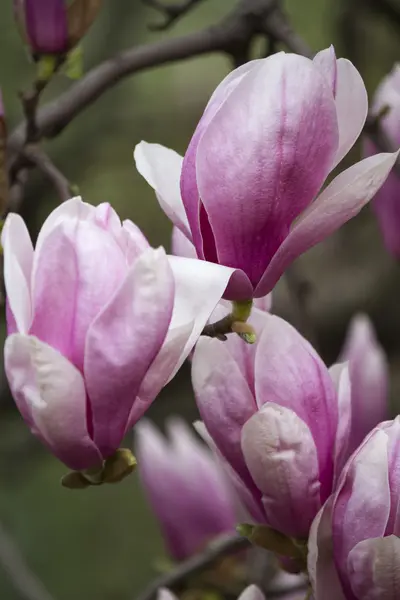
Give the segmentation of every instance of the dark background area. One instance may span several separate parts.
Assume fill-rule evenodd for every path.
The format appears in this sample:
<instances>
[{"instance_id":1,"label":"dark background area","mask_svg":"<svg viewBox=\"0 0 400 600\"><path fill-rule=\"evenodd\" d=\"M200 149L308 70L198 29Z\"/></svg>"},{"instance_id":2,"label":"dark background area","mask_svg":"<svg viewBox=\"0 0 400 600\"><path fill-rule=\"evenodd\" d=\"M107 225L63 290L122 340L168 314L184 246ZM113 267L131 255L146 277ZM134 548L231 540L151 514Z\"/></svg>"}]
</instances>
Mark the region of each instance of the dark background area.
<instances>
[{"instance_id":1,"label":"dark background area","mask_svg":"<svg viewBox=\"0 0 400 600\"><path fill-rule=\"evenodd\" d=\"M8 401L0 405L0 522L11 532L30 565L58 600L131 600L154 574L157 561L163 554L163 546L157 525L146 504L136 474L118 485L73 492L63 489L58 482L66 469L32 438L12 403ZM127 79L106 93L93 105L77 117L57 139L46 144L46 149L69 180L77 185L85 200L94 204L108 200L123 218L130 218L142 228L152 244L169 247L171 225L159 208L153 192L135 170L132 155L134 145L142 139L167 145L183 153L198 119L212 90L230 68L228 58L212 55L154 69ZM396 374L400 359L400 321L398 315L400 271L392 258L386 254L372 213L368 208L335 235L300 259L299 266L311 285L309 309L316 327L322 353L329 364L337 357L349 318L359 310L367 311L372 317L391 362L393 412L400 385ZM372 12L360 16L350 0L287 0L286 6L295 28L316 52L334 42L338 55L352 58L361 71L371 94L383 75L389 71L400 54L400 28L392 21ZM218 20L234 6L234 0L206 0L167 33L152 33L146 26L160 17L136 0L104 0L104 7L84 41L85 70L125 48L197 30ZM11 0L0 2L0 80L10 131L22 117L17 91L28 87L33 77L33 70L13 22ZM189 379L189 370L186 366L154 403L149 416L161 424L167 414L179 412L191 420L196 414ZM34 236L44 218L59 203L55 192L40 175L34 175L28 189L23 214ZM273 309L296 323L296 318L285 283L281 281L275 294ZM0 599L5 600L20 599L0 564ZM58 76L44 96L45 101L55 96L72 83ZM361 148L356 148L349 160L357 159Z\"/></svg>"}]
</instances>

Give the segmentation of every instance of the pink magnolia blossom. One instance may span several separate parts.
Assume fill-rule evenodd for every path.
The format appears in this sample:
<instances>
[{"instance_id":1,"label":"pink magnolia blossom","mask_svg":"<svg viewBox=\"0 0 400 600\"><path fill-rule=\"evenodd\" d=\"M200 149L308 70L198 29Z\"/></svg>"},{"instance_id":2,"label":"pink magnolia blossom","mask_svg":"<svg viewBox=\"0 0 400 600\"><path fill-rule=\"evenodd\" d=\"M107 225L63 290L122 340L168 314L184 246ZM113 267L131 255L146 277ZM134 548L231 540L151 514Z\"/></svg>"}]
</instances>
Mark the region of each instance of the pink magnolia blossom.
<instances>
[{"instance_id":1,"label":"pink magnolia blossom","mask_svg":"<svg viewBox=\"0 0 400 600\"><path fill-rule=\"evenodd\" d=\"M308 342L290 325L278 317L255 310L249 320L257 332L257 341L252 347L231 335L225 343L214 339L200 338L195 350L192 365L192 379L199 411L204 423L202 432L221 457L242 500L256 522L266 524L289 536L307 538L312 521L332 491L334 483L347 457L349 430L351 424L349 375L346 367L339 369L337 389L326 366Z\"/></svg>"},{"instance_id":2,"label":"pink magnolia blossom","mask_svg":"<svg viewBox=\"0 0 400 600\"><path fill-rule=\"evenodd\" d=\"M23 417L35 434L69 467L79 470L95 466L117 449L124 435L140 418L162 388L174 375L190 352L224 291L232 272L201 261L166 256L164 250L151 248L140 230L130 221L121 222L113 209L107 203L94 207L75 197L54 210L42 226L34 249L24 222L19 215L9 214L2 232L7 307L8 337L5 344L5 368L12 394Z\"/></svg>"},{"instance_id":3,"label":"pink magnolia blossom","mask_svg":"<svg viewBox=\"0 0 400 600\"><path fill-rule=\"evenodd\" d=\"M30 48L34 54L65 54L69 49L69 42L66 0L14 0L14 11L17 19L26 35Z\"/></svg>"},{"instance_id":4,"label":"pink magnolia blossom","mask_svg":"<svg viewBox=\"0 0 400 600\"><path fill-rule=\"evenodd\" d=\"M398 509L400 501L400 417L392 421L382 423L369 435L351 457L343 470L336 493L327 502L313 523L309 542L308 567L316 600L397 600L400 596L400 526Z\"/></svg>"},{"instance_id":5,"label":"pink magnolia blossom","mask_svg":"<svg viewBox=\"0 0 400 600\"><path fill-rule=\"evenodd\" d=\"M377 217L387 250L396 258L400 258L400 179L398 174L393 171L381 188L377 192L372 203L372 207ZM379 121L384 133L395 147L400 144L400 65L396 64L391 73L384 78L376 92L372 106L371 114L379 117ZM367 156L373 155L378 151L370 140L365 140L364 149Z\"/></svg>"},{"instance_id":6,"label":"pink magnolia blossom","mask_svg":"<svg viewBox=\"0 0 400 600\"><path fill-rule=\"evenodd\" d=\"M167 421L168 438L164 437L149 421L141 421L136 428L137 439L135 445L139 474L150 504L160 524L170 556L177 560L185 559L200 550L214 537L220 534L234 532L236 523L235 502L230 488L220 467L207 447L198 440L188 426L178 418Z\"/></svg>"},{"instance_id":7,"label":"pink magnolia blossom","mask_svg":"<svg viewBox=\"0 0 400 600\"><path fill-rule=\"evenodd\" d=\"M237 269L237 276L232 279L224 297L235 300L263 297L270 292L285 270L295 258L322 240L359 212L384 182L398 154L380 154L361 161L339 175L321 192L322 187L328 175L353 146L363 127L368 110L365 86L355 67L345 59L336 60L334 49L330 48L319 53L313 61L301 56L281 52L270 57L245 64L228 75L215 90L198 125L183 159L175 152L157 144L140 143L135 150L136 167L155 190L162 209L194 246L198 258Z\"/></svg>"},{"instance_id":8,"label":"pink magnolia blossom","mask_svg":"<svg viewBox=\"0 0 400 600\"><path fill-rule=\"evenodd\" d=\"M358 314L351 320L343 349L338 361L348 361L351 387L351 429L349 437L349 454L357 448L367 434L381 422L389 418L388 390L389 384L388 362L384 352L376 337L373 325L367 315Z\"/></svg>"}]
</instances>

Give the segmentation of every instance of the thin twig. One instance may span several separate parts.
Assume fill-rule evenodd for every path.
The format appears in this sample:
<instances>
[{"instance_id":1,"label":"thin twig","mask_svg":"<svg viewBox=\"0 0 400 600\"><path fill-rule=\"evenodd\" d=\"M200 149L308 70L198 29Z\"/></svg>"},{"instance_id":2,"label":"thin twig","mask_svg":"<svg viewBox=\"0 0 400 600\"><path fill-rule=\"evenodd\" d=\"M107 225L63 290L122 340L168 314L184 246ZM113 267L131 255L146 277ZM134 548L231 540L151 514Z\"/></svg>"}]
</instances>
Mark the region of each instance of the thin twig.
<instances>
[{"instance_id":1,"label":"thin twig","mask_svg":"<svg viewBox=\"0 0 400 600\"><path fill-rule=\"evenodd\" d=\"M140 594L136 600L153 600L156 596L159 588L166 587L172 589L183 582L209 568L217 561L223 557L248 548L251 544L246 538L233 535L216 540L202 553L194 556L179 564L175 569L168 573L164 574L152 581L148 587Z\"/></svg>"},{"instance_id":2,"label":"thin twig","mask_svg":"<svg viewBox=\"0 0 400 600\"><path fill-rule=\"evenodd\" d=\"M180 3L172 4L168 3L166 4L158 0L142 0L144 4L146 4L162 13L165 17L163 22L149 25L149 29L155 31L163 31L172 26L175 22L186 14L199 3L205 0L184 0Z\"/></svg>"},{"instance_id":3,"label":"thin twig","mask_svg":"<svg viewBox=\"0 0 400 600\"><path fill-rule=\"evenodd\" d=\"M35 573L31 571L14 540L0 523L0 563L3 568L8 574L11 581L14 587L19 593L24 600L54 600L53 596L49 593Z\"/></svg>"},{"instance_id":4,"label":"thin twig","mask_svg":"<svg viewBox=\"0 0 400 600\"><path fill-rule=\"evenodd\" d=\"M55 189L61 201L62 202L71 198L72 192L70 183L63 173L59 170L42 148L36 145L26 145L22 151L23 157L45 175Z\"/></svg>"}]
</instances>

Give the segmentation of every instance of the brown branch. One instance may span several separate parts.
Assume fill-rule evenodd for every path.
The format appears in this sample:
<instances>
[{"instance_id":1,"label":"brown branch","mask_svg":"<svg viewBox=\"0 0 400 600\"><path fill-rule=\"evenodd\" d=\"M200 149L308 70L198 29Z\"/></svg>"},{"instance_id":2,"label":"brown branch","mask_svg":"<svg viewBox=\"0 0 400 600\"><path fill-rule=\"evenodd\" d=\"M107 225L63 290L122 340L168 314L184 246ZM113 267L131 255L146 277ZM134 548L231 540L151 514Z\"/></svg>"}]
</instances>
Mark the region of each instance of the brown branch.
<instances>
[{"instance_id":1,"label":"brown branch","mask_svg":"<svg viewBox=\"0 0 400 600\"><path fill-rule=\"evenodd\" d=\"M142 0L143 3L161 12L164 16L164 21L160 23L150 24L149 29L153 31L163 31L172 26L175 22L186 14L199 3L205 0L184 0L178 4L165 4L159 0Z\"/></svg>"},{"instance_id":2,"label":"brown branch","mask_svg":"<svg viewBox=\"0 0 400 600\"><path fill-rule=\"evenodd\" d=\"M234 535L217 539L208 546L206 550L201 553L194 556L179 564L171 571L162 575L151 582L147 588L140 594L136 600L152 600L156 598L158 590L163 587L171 589L181 585L188 579L198 574L212 566L215 562L224 557L246 549L250 547L250 543L247 538Z\"/></svg>"},{"instance_id":3,"label":"brown branch","mask_svg":"<svg viewBox=\"0 0 400 600\"><path fill-rule=\"evenodd\" d=\"M306 45L299 43L299 38L288 29L286 21L279 17L267 26L268 19L279 6L279 0L240 0L233 12L217 25L205 29L188 35L129 49L113 58L107 60L87 73L84 77L53 102L40 109L37 114L37 126L40 138L56 136L80 113L114 85L127 76L157 66L215 52L224 52L231 54L237 46L241 46L258 34L271 35L284 42L293 51L306 50ZM12 152L18 152L23 144L26 122L19 125L9 137L9 147Z\"/></svg>"},{"instance_id":4,"label":"brown branch","mask_svg":"<svg viewBox=\"0 0 400 600\"><path fill-rule=\"evenodd\" d=\"M49 593L37 576L31 571L14 540L0 523L0 564L7 573L14 587L19 593L24 600L54 600L53 596Z\"/></svg>"},{"instance_id":5,"label":"brown branch","mask_svg":"<svg viewBox=\"0 0 400 600\"><path fill-rule=\"evenodd\" d=\"M35 166L39 171L43 173L53 186L62 202L71 198L72 193L71 186L68 180L60 170L56 166L42 148L36 145L27 145L21 152L24 159L26 159L31 166Z\"/></svg>"}]
</instances>

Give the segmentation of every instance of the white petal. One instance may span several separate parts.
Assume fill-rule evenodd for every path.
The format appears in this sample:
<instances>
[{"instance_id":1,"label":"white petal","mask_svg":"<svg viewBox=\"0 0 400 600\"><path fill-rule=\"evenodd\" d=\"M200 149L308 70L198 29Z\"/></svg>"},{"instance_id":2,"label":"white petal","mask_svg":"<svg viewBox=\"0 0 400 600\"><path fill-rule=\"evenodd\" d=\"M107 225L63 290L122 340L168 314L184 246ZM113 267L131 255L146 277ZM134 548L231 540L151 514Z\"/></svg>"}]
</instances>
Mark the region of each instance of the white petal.
<instances>
[{"instance_id":1,"label":"white petal","mask_svg":"<svg viewBox=\"0 0 400 600\"><path fill-rule=\"evenodd\" d=\"M182 201L180 189L180 180L183 158L176 152L159 144L152 144L142 141L135 146L134 154L134 158L138 172L144 177L149 184L155 191L161 207L170 220L185 233L188 238L191 239L189 226L184 206Z\"/></svg>"}]
</instances>

